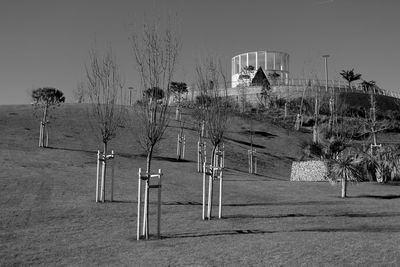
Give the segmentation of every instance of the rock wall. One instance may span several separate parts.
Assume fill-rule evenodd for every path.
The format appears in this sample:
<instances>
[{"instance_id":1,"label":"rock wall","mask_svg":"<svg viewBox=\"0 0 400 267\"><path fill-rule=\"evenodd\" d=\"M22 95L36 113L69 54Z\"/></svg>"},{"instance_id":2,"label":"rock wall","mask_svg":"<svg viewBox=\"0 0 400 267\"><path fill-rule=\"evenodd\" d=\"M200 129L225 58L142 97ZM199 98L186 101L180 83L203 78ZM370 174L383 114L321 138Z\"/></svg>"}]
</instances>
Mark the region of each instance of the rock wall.
<instances>
[{"instance_id":1,"label":"rock wall","mask_svg":"<svg viewBox=\"0 0 400 267\"><path fill-rule=\"evenodd\" d=\"M325 177L328 175L328 169L326 163L322 161L316 160L312 161L309 161L293 162L291 172L290 181L326 181Z\"/></svg>"}]
</instances>

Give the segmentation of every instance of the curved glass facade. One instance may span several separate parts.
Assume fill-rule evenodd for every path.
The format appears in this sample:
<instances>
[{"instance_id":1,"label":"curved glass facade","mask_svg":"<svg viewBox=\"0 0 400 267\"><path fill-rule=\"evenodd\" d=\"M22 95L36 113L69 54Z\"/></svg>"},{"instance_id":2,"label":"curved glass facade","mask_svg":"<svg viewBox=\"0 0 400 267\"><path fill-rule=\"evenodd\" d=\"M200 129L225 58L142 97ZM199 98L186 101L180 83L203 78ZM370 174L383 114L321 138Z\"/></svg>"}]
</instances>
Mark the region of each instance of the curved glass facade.
<instances>
[{"instance_id":1,"label":"curved glass facade","mask_svg":"<svg viewBox=\"0 0 400 267\"><path fill-rule=\"evenodd\" d=\"M289 54L283 52L271 51L258 51L256 52L249 52L238 55L232 58L232 86L235 87L238 83L239 75L244 67L250 66L254 66L256 71L261 66L265 73L267 75L274 72L280 74L280 79L282 83L286 83L289 78Z\"/></svg>"}]
</instances>

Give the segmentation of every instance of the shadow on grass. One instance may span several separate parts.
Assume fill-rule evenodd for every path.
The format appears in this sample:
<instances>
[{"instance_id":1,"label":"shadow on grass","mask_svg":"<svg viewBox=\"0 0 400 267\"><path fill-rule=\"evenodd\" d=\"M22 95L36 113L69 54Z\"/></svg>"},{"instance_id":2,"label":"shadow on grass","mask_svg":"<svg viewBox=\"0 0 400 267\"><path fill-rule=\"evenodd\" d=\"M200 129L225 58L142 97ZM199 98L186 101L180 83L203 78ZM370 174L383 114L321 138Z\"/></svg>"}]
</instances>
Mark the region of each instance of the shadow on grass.
<instances>
[{"instance_id":1,"label":"shadow on grass","mask_svg":"<svg viewBox=\"0 0 400 267\"><path fill-rule=\"evenodd\" d=\"M359 226L344 228L308 228L304 229L282 230L273 230L269 231L267 230L251 229L241 230L243 229L235 230L225 230L208 232L200 233L187 233L167 234L163 235L161 239L184 238L192 238L201 237L220 236L239 235L258 234L264 234L287 233L315 232L329 233L342 232L349 232L372 233L400 233L400 226L388 226L374 227L362 225L363 226Z\"/></svg>"},{"instance_id":2,"label":"shadow on grass","mask_svg":"<svg viewBox=\"0 0 400 267\"><path fill-rule=\"evenodd\" d=\"M251 143L246 141L243 141L231 138L225 137L223 138L226 140L227 140L237 143L248 146L251 146ZM259 148L264 149L265 147L266 146L258 145L253 143L253 147L255 148Z\"/></svg>"},{"instance_id":3,"label":"shadow on grass","mask_svg":"<svg viewBox=\"0 0 400 267\"><path fill-rule=\"evenodd\" d=\"M179 162L183 163L194 162L194 161L183 159L178 160L177 158L171 157L170 157L157 156L153 157L153 159L158 160L164 161L175 162Z\"/></svg>"},{"instance_id":4,"label":"shadow on grass","mask_svg":"<svg viewBox=\"0 0 400 267\"><path fill-rule=\"evenodd\" d=\"M58 147L54 147L48 146L50 147L46 147L46 149L62 150L66 151L83 152L93 154L97 154L97 151L87 150L71 148Z\"/></svg>"},{"instance_id":5,"label":"shadow on grass","mask_svg":"<svg viewBox=\"0 0 400 267\"><path fill-rule=\"evenodd\" d=\"M136 203L137 205L137 201L127 200L114 200L111 202L112 201L107 201L105 202L112 203Z\"/></svg>"},{"instance_id":6,"label":"shadow on grass","mask_svg":"<svg viewBox=\"0 0 400 267\"><path fill-rule=\"evenodd\" d=\"M351 218L370 218L393 217L399 217L400 213L349 213L327 214L306 214L297 213L293 214L289 214L267 215L251 215L243 214L223 216L224 219L242 219L246 218L253 219L270 219L293 218L313 218L324 217L331 218L329 217L336 218L344 217Z\"/></svg>"},{"instance_id":7,"label":"shadow on grass","mask_svg":"<svg viewBox=\"0 0 400 267\"><path fill-rule=\"evenodd\" d=\"M382 199L400 199L400 195L360 195L358 196L352 196L349 198L365 198Z\"/></svg>"},{"instance_id":8,"label":"shadow on grass","mask_svg":"<svg viewBox=\"0 0 400 267\"><path fill-rule=\"evenodd\" d=\"M299 160L297 158L293 157L286 156L282 156L274 155L273 153L265 152L259 152L260 154L268 156L274 158L281 160L295 161Z\"/></svg>"},{"instance_id":9,"label":"shadow on grass","mask_svg":"<svg viewBox=\"0 0 400 267\"><path fill-rule=\"evenodd\" d=\"M296 205L294 206L301 205L330 205L334 204L343 203L342 201L311 201L307 202L281 202L277 203L273 202L265 203L239 203L223 204L224 207L250 207L255 206L253 207L262 206L287 206ZM202 205L202 203L198 202L189 201L185 202L181 201L178 201L174 202L164 202L161 204L166 205ZM224 218L233 218L237 215L231 216L233 217L225 216ZM295 215L290 215L289 213L288 217L295 217L296 213ZM245 215L238 215L236 216L242 217Z\"/></svg>"},{"instance_id":10,"label":"shadow on grass","mask_svg":"<svg viewBox=\"0 0 400 267\"><path fill-rule=\"evenodd\" d=\"M289 179L279 178L265 175L261 174L249 174L247 170L246 172L243 167L243 169L235 168L229 167L231 168L226 168L227 171L234 171L245 174L246 175L253 175L254 177L261 178L266 178L264 179L248 179L250 180L244 179L236 179L238 180L232 179L228 179L230 180L224 179L224 181L270 181L274 180L279 181L289 181Z\"/></svg>"},{"instance_id":11,"label":"shadow on grass","mask_svg":"<svg viewBox=\"0 0 400 267\"><path fill-rule=\"evenodd\" d=\"M116 155L121 157L130 159L135 158L135 159L138 158L146 158L146 155L142 154L138 154L122 153L117 153Z\"/></svg>"},{"instance_id":12,"label":"shadow on grass","mask_svg":"<svg viewBox=\"0 0 400 267\"><path fill-rule=\"evenodd\" d=\"M271 139L272 138L278 137L277 136L277 135L262 131L253 131L253 133L255 136L259 136ZM250 135L251 132L248 130L242 132L243 134Z\"/></svg>"},{"instance_id":13,"label":"shadow on grass","mask_svg":"<svg viewBox=\"0 0 400 267\"><path fill-rule=\"evenodd\" d=\"M192 131L196 132L198 131L194 128L189 126L189 127L186 125L190 123L186 122L185 123L183 129L188 131ZM173 125L169 125L166 127L171 128L181 129L182 127L178 125L177 126Z\"/></svg>"},{"instance_id":14,"label":"shadow on grass","mask_svg":"<svg viewBox=\"0 0 400 267\"><path fill-rule=\"evenodd\" d=\"M343 203L343 201L306 201L300 202L302 201L290 202L271 202L273 201L266 203L239 203L223 204L223 206L238 207L242 207L261 206L295 206L314 205L333 205L341 203Z\"/></svg>"},{"instance_id":15,"label":"shadow on grass","mask_svg":"<svg viewBox=\"0 0 400 267\"><path fill-rule=\"evenodd\" d=\"M182 202L178 201L176 202L164 202L161 204L166 205L179 205L177 206L182 205L194 205L198 206L203 204L199 202L190 202L192 201L186 202Z\"/></svg>"}]
</instances>

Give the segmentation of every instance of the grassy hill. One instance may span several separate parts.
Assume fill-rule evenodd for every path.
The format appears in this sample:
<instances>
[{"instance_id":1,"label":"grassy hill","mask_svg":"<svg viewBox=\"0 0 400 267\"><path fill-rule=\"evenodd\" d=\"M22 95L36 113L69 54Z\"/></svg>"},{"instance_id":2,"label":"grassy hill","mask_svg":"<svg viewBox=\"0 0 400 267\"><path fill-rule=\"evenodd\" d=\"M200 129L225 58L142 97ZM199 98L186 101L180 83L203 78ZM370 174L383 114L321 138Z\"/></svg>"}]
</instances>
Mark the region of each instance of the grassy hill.
<instances>
[{"instance_id":1,"label":"grassy hill","mask_svg":"<svg viewBox=\"0 0 400 267\"><path fill-rule=\"evenodd\" d=\"M357 108L361 107L367 109L368 111L371 106L370 103L370 96L369 94L354 92L347 92L345 93L341 93L339 97L341 101L350 107ZM400 103L399 99L383 95L376 95L375 98L376 102L377 110L384 113L388 111L396 111L400 110Z\"/></svg>"},{"instance_id":2,"label":"grassy hill","mask_svg":"<svg viewBox=\"0 0 400 267\"><path fill-rule=\"evenodd\" d=\"M32 115L30 106L0 106L0 265L86 265L172 266L187 265L205 266L280 265L355 265L395 264L400 262L399 253L400 228L398 221L400 216L399 193L397 186L365 183L349 188L350 199L339 199L339 189L326 183L289 183L291 161L301 158L300 143L311 138L309 134L283 129L269 122L255 123L255 144L260 154L259 175L247 175L248 121L235 117L231 120L225 144L227 169L224 176L223 220L201 221L201 190L202 176L196 172L196 151L197 135L192 126L193 121L188 113L184 114L187 148L185 161L176 162L176 138L179 131L178 123L172 120L158 149L152 167L163 170L162 209L162 239L136 242L137 170L145 165L145 158L136 137L140 125L133 115L129 124L121 128L117 137L108 147L116 151L115 202L95 203L96 152L101 146L86 117L86 105L65 104L55 111L51 123L49 149L38 148L39 122ZM150 192L150 232L155 234L155 193Z\"/></svg>"}]
</instances>

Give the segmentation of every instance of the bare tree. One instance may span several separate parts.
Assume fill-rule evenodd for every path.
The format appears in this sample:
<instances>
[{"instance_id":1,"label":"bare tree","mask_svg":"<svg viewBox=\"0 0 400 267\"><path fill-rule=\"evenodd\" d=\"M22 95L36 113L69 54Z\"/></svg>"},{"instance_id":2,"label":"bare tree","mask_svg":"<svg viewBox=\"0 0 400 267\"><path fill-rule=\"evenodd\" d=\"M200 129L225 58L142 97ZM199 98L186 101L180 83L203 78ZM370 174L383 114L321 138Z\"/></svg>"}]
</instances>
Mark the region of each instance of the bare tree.
<instances>
[{"instance_id":1,"label":"bare tree","mask_svg":"<svg viewBox=\"0 0 400 267\"><path fill-rule=\"evenodd\" d=\"M76 88L74 88L73 93L74 99L78 102L76 103L81 103L85 102L86 96L85 87L85 83L83 82L78 82Z\"/></svg>"},{"instance_id":2,"label":"bare tree","mask_svg":"<svg viewBox=\"0 0 400 267\"><path fill-rule=\"evenodd\" d=\"M145 23L142 30L133 32L130 37L134 58L143 89L154 88L161 88L164 92L164 98L157 100L153 95L145 96L139 105L137 105L137 114L141 122L142 127L139 136L139 142L147 153L146 166L147 179L146 180L144 206L144 222L143 227L146 238L148 240L149 228L149 220L148 215L150 178L151 168L151 162L155 146L160 142L169 122L169 102L171 93L170 86L176 67L179 53L181 49L181 41L170 20L163 27L157 22Z\"/></svg>"},{"instance_id":3,"label":"bare tree","mask_svg":"<svg viewBox=\"0 0 400 267\"><path fill-rule=\"evenodd\" d=\"M251 82L255 72L255 70L254 66L250 65L242 68L238 80L239 78L239 83L238 87L241 100L241 106L242 110L240 110L244 113L246 109L246 103L247 105L246 96L248 88L251 84Z\"/></svg>"},{"instance_id":4,"label":"bare tree","mask_svg":"<svg viewBox=\"0 0 400 267\"><path fill-rule=\"evenodd\" d=\"M63 92L57 89L53 88L39 88L31 91L31 97L33 101L34 108L41 110L42 116L40 128L39 147L48 147L48 131L47 124L49 123L48 119L50 110L50 107L55 107L59 105L64 102L65 102L65 98Z\"/></svg>"},{"instance_id":5,"label":"bare tree","mask_svg":"<svg viewBox=\"0 0 400 267\"><path fill-rule=\"evenodd\" d=\"M225 92L225 98L229 97L228 96L228 89L229 85L228 84L228 80L226 70L222 64L221 60L219 59L218 63L219 65L219 72L222 79L222 82L223 88Z\"/></svg>"},{"instance_id":6,"label":"bare tree","mask_svg":"<svg viewBox=\"0 0 400 267\"><path fill-rule=\"evenodd\" d=\"M123 83L119 73L119 69L112 51L111 47L106 50L104 54L100 54L97 50L93 49L89 50L89 63L85 66L86 70L86 80L85 89L88 95L89 100L91 104L88 111L89 121L95 133L103 143L103 166L101 184L101 199L104 203L105 195L105 187L106 171L108 146L108 142L115 137L118 129L125 121L125 110L124 106L117 104L121 97L120 95Z\"/></svg>"},{"instance_id":7,"label":"bare tree","mask_svg":"<svg viewBox=\"0 0 400 267\"><path fill-rule=\"evenodd\" d=\"M376 82L374 81L366 81L364 80L361 84L362 87L364 91L369 93L370 97L370 112L369 121L372 137L373 135L373 145L377 147L376 126L376 101L375 97L376 91L375 92Z\"/></svg>"},{"instance_id":8,"label":"bare tree","mask_svg":"<svg viewBox=\"0 0 400 267\"><path fill-rule=\"evenodd\" d=\"M225 133L228 126L229 105L226 97L221 96L220 93L219 87L221 75L218 69L218 65L211 56L205 60L201 65L198 61L195 68L196 70L197 85L200 91L208 100L207 102L203 103L201 110L212 146L211 163L215 162L216 153L219 146L223 142ZM212 211L213 179L213 175L211 175L209 179L208 209L207 216L210 220Z\"/></svg>"},{"instance_id":9,"label":"bare tree","mask_svg":"<svg viewBox=\"0 0 400 267\"><path fill-rule=\"evenodd\" d=\"M89 110L90 122L103 143L103 152L106 156L108 142L115 137L119 126L125 122L125 110L123 106L117 104L121 97L120 92L124 85L119 73L119 67L116 62L116 60L111 48L108 48L103 55L96 50L92 48L89 53L89 63L86 67L86 90L91 104Z\"/></svg>"},{"instance_id":10,"label":"bare tree","mask_svg":"<svg viewBox=\"0 0 400 267\"><path fill-rule=\"evenodd\" d=\"M140 105L138 105L137 112L143 125L139 140L147 155L146 172L151 173L151 164L154 148L161 139L168 125L169 117L168 113L169 109L169 100L171 93L170 86L176 67L179 53L181 49L181 41L170 18L163 28L159 22L145 23L142 30L133 32L130 37L131 45L138 73L140 77L142 85L144 89L153 88L161 88L164 92L164 98L160 100L156 100L153 96L145 96Z\"/></svg>"}]
</instances>

